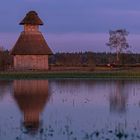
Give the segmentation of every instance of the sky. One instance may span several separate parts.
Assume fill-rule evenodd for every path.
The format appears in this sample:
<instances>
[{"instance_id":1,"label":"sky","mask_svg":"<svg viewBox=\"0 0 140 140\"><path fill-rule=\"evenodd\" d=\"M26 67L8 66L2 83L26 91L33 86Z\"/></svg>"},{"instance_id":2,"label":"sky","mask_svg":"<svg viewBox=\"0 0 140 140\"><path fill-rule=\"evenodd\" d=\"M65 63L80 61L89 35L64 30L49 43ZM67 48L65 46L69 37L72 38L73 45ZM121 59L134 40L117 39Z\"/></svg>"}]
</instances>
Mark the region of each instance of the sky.
<instances>
[{"instance_id":1,"label":"sky","mask_svg":"<svg viewBox=\"0 0 140 140\"><path fill-rule=\"evenodd\" d=\"M40 27L40 31L41 30L47 42L51 49L55 52L78 52L85 51L102 52L104 51L109 52L110 50L106 44L109 38L109 30L126 29L129 33L127 38L128 42L131 46L127 51L136 52L140 52L140 1L136 0L10 0L12 1L6 0L1 0L0 7L0 45L7 49L11 49L17 41L19 35L23 28L19 23L24 17L29 10L35 10L43 21L45 26Z\"/></svg>"}]
</instances>

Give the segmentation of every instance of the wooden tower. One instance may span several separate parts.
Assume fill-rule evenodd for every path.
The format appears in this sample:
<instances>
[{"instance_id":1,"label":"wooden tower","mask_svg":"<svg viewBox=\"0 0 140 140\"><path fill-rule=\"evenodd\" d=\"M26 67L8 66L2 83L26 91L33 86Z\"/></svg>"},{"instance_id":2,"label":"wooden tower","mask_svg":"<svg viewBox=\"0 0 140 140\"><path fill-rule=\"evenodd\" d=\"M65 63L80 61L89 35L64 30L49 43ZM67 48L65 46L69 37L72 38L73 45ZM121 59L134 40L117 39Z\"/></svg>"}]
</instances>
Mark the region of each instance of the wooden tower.
<instances>
[{"instance_id":1,"label":"wooden tower","mask_svg":"<svg viewBox=\"0 0 140 140\"><path fill-rule=\"evenodd\" d=\"M29 11L24 18L19 24L24 26L24 31L22 31L16 43L11 52L11 53L14 57L14 68L17 70L48 70L48 56L52 54L52 52L44 38L42 34L39 30L39 26L44 24L43 23L42 21L39 17L38 14L34 11Z\"/></svg>"}]
</instances>

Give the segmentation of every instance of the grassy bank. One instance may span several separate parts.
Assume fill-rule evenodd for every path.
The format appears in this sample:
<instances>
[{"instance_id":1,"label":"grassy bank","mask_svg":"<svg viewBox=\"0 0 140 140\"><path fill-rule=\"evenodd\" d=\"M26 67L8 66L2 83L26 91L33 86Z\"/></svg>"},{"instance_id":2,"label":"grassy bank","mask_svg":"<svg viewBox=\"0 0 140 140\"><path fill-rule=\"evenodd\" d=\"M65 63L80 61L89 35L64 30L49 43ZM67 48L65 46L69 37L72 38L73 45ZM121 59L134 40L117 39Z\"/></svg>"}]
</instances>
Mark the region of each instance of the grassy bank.
<instances>
[{"instance_id":1,"label":"grassy bank","mask_svg":"<svg viewBox=\"0 0 140 140\"><path fill-rule=\"evenodd\" d=\"M15 79L39 79L62 78L83 78L100 79L140 79L140 72L138 71L120 71L100 72L95 71L93 72L53 72L49 71L51 72L0 72L0 79L12 79L10 80Z\"/></svg>"}]
</instances>

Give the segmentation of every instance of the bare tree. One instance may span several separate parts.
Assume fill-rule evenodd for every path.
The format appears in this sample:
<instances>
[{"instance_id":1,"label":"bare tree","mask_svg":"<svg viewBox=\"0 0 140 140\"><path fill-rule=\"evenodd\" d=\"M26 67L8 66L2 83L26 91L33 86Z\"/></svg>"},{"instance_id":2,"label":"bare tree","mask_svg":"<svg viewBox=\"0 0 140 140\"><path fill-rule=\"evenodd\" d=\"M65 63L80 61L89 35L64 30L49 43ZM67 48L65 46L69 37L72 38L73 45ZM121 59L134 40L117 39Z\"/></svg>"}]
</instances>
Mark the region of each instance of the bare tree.
<instances>
[{"instance_id":1,"label":"bare tree","mask_svg":"<svg viewBox=\"0 0 140 140\"><path fill-rule=\"evenodd\" d=\"M119 63L120 61L120 55L123 51L124 50L130 47L131 46L127 43L126 36L128 36L129 33L124 29L120 29L113 31L109 31L109 36L110 34L109 41L109 42L105 44L108 46L112 49L116 49L116 62Z\"/></svg>"}]
</instances>

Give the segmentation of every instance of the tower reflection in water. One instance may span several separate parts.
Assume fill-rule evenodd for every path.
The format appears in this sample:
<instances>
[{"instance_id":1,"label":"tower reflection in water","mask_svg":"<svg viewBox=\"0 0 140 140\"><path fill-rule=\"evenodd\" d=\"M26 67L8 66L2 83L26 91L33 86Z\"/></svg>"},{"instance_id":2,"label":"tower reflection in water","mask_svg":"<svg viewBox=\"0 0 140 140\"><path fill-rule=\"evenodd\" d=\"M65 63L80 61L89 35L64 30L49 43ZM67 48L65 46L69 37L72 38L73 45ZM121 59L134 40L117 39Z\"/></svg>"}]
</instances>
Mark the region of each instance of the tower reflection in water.
<instances>
[{"instance_id":1,"label":"tower reflection in water","mask_svg":"<svg viewBox=\"0 0 140 140\"><path fill-rule=\"evenodd\" d=\"M44 108L47 102L49 101L50 95L48 91L48 80L15 80L14 83L14 97L17 103L19 108L23 114L23 119L22 124L26 130L27 130L30 132L37 132L38 128L39 128L41 123L40 119L40 115Z\"/></svg>"},{"instance_id":2,"label":"tower reflection in water","mask_svg":"<svg viewBox=\"0 0 140 140\"><path fill-rule=\"evenodd\" d=\"M125 82L123 81L116 81L116 86L115 84L114 90L110 95L110 111L113 112L122 113L126 112L126 108L128 99L128 97L125 87Z\"/></svg>"}]
</instances>

